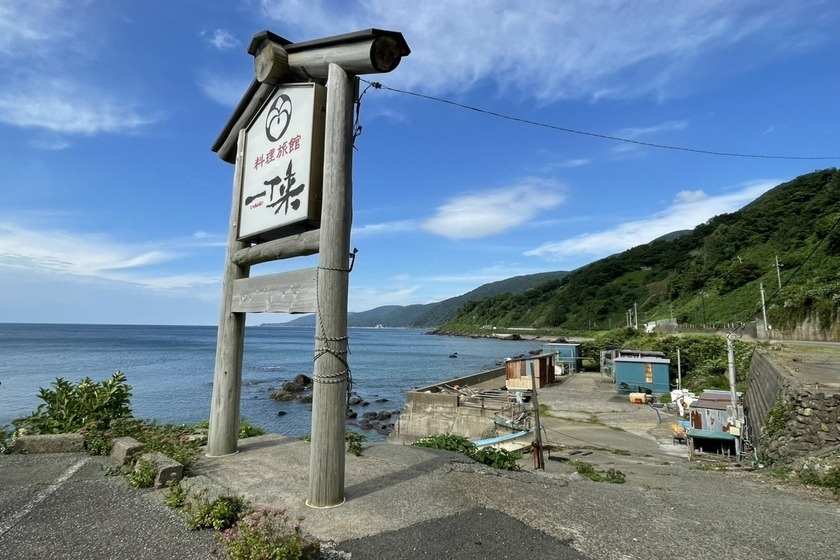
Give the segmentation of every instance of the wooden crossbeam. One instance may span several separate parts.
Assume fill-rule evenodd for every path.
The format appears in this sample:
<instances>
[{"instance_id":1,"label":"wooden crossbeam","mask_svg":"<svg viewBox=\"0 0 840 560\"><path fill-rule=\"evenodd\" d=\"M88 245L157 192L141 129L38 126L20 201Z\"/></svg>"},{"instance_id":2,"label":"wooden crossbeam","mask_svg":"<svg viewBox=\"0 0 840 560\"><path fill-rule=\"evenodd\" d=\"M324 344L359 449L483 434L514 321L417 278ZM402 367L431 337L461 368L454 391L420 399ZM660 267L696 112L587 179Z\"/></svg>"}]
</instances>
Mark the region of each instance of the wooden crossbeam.
<instances>
[{"instance_id":1,"label":"wooden crossbeam","mask_svg":"<svg viewBox=\"0 0 840 560\"><path fill-rule=\"evenodd\" d=\"M234 280L232 304L232 312L251 313L269 312L276 313L314 313L316 309L316 287L315 282L317 271L316 267L289 272Z\"/></svg>"}]
</instances>

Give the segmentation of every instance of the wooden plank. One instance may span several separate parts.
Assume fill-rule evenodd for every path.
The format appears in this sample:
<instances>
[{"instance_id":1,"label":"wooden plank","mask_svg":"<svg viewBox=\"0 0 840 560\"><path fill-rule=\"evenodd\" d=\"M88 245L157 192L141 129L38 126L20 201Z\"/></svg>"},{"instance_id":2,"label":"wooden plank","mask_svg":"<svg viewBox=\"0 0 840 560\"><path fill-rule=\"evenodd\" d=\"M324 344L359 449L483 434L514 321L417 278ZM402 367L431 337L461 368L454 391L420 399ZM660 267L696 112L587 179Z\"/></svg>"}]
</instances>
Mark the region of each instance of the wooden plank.
<instances>
[{"instance_id":1,"label":"wooden plank","mask_svg":"<svg viewBox=\"0 0 840 560\"><path fill-rule=\"evenodd\" d=\"M238 250L232 257L233 263L242 266L250 266L271 261L315 254L319 251L320 230L316 229L274 240Z\"/></svg>"},{"instance_id":2,"label":"wooden plank","mask_svg":"<svg viewBox=\"0 0 840 560\"><path fill-rule=\"evenodd\" d=\"M317 268L309 268L296 271L242 279L234 282L233 300L232 304L234 312L249 313L269 312L278 313L314 313L316 309L316 290L315 281L317 273Z\"/></svg>"}]
</instances>

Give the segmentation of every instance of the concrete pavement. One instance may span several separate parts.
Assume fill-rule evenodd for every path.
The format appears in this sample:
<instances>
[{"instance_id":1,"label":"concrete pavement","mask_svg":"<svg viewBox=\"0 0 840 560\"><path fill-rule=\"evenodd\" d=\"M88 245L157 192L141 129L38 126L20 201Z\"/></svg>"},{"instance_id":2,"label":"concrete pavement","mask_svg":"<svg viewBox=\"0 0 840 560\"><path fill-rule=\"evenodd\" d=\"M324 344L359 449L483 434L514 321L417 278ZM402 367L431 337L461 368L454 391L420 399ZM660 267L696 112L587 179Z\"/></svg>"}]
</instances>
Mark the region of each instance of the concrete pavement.
<instances>
[{"instance_id":1,"label":"concrete pavement","mask_svg":"<svg viewBox=\"0 0 840 560\"><path fill-rule=\"evenodd\" d=\"M275 435L241 440L238 453L222 457L201 457L195 470L255 504L287 508L292 514L304 516L303 529L335 545L338 556L354 560L427 558L477 560L504 558L617 560L691 558L695 560L784 559L835 560L840 546L840 502L829 493L779 482L767 474L744 469L698 470L667 437L669 418L660 423L651 408L617 401L590 376L581 375L540 393L540 402L551 407L544 420L551 441L565 447L546 463L546 472L532 472L530 457L523 459L521 472L495 471L452 453L383 443L365 446L361 457L346 456L345 504L320 510L306 506L310 443ZM107 477L103 470L111 460L72 453L60 455L0 456L0 558L207 558L212 532L189 532L182 520L162 503L159 492L133 490L122 477ZM598 470L617 469L626 476L626 484L596 483L577 474L571 462L556 458L584 460Z\"/></svg>"}]
</instances>

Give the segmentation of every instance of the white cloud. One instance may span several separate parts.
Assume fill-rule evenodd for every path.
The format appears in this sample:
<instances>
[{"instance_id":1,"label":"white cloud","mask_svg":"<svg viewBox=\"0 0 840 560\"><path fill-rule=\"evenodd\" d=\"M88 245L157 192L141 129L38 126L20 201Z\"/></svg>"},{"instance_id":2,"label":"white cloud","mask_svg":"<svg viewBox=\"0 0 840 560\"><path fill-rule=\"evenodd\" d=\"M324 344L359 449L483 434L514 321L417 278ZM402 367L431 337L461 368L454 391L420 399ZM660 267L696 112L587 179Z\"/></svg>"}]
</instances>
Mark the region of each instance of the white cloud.
<instances>
[{"instance_id":1,"label":"white cloud","mask_svg":"<svg viewBox=\"0 0 840 560\"><path fill-rule=\"evenodd\" d=\"M73 278L95 278L129 283L152 289L170 289L194 287L198 285L218 283L218 275L155 273L148 270L163 263L171 263L179 257L174 253L132 244L115 242L101 235L72 233L58 230L38 230L22 227L9 222L0 222L0 268L5 268L62 275L69 280Z\"/></svg>"},{"instance_id":2,"label":"white cloud","mask_svg":"<svg viewBox=\"0 0 840 560\"><path fill-rule=\"evenodd\" d=\"M708 199L708 196L703 190L687 191L684 190L677 193L675 197L675 201L677 204L684 203L693 203L700 202L704 200Z\"/></svg>"},{"instance_id":3,"label":"white cloud","mask_svg":"<svg viewBox=\"0 0 840 560\"><path fill-rule=\"evenodd\" d=\"M527 178L508 187L472 193L453 198L438 208L435 216L425 221L422 225L423 229L435 234L452 239L478 238L498 234L521 225L531 220L541 212L552 208L562 203L564 199L559 183L551 180L536 178Z\"/></svg>"},{"instance_id":4,"label":"white cloud","mask_svg":"<svg viewBox=\"0 0 840 560\"><path fill-rule=\"evenodd\" d=\"M100 133L132 133L143 127L156 121L157 117L144 115L118 100L94 91L88 91L79 85L68 80L54 80L46 84L22 86L0 92L0 122L24 128L38 128L57 133L89 135Z\"/></svg>"},{"instance_id":5,"label":"white cloud","mask_svg":"<svg viewBox=\"0 0 840 560\"><path fill-rule=\"evenodd\" d=\"M415 231L418 227L418 222L413 220L406 220L402 221L387 222L378 224L369 224L358 227L353 226L352 236L357 237L357 236L378 235L394 233L398 232Z\"/></svg>"},{"instance_id":6,"label":"white cloud","mask_svg":"<svg viewBox=\"0 0 840 560\"><path fill-rule=\"evenodd\" d=\"M215 48L222 51L226 50L230 50L239 46L240 42L228 31L221 29L216 29L209 33L202 33L202 36Z\"/></svg>"},{"instance_id":7,"label":"white cloud","mask_svg":"<svg viewBox=\"0 0 840 560\"><path fill-rule=\"evenodd\" d=\"M547 242L536 248L526 252L525 256L533 256L555 261L574 258L584 255L593 260L600 258L646 243L671 232L693 228L717 215L734 212L775 186L779 184L779 181L756 181L743 185L738 189L724 194L709 196L701 191L682 191L677 194L673 203L669 208L644 219L618 224L606 230L589 233L558 241Z\"/></svg>"},{"instance_id":8,"label":"white cloud","mask_svg":"<svg viewBox=\"0 0 840 560\"><path fill-rule=\"evenodd\" d=\"M687 121L679 120L681 121L670 121L646 127L637 127L625 128L618 131L615 136L622 138L633 140L637 140L644 137L651 136L655 136L665 132L684 130L688 125Z\"/></svg>"},{"instance_id":9,"label":"white cloud","mask_svg":"<svg viewBox=\"0 0 840 560\"><path fill-rule=\"evenodd\" d=\"M784 50L786 42L802 49L802 39L794 31L807 22L816 43L832 29L838 10L816 0L792 0L768 4L760 0L684 2L665 0L606 0L566 3L525 0L513 3L502 0L445 0L417 3L396 3L391 0L358 0L353 3L323 0L262 0L263 17L286 28L299 29L300 36L289 38L300 41L372 27L401 31L413 52L388 82L429 92L460 92L490 80L502 91L514 89L547 101L572 98L622 98L653 94L660 96L662 91L684 79L699 60L725 51L733 45L748 42L756 45L754 59L770 60ZM823 19L816 21L812 14L820 13Z\"/></svg>"},{"instance_id":10,"label":"white cloud","mask_svg":"<svg viewBox=\"0 0 840 560\"><path fill-rule=\"evenodd\" d=\"M80 45L75 39L84 23L88 1L70 2L59 0L42 0L35 2L24 2L8 1L0 3L0 57L15 57L40 58L52 56L51 46L58 49L59 44L64 51L77 49Z\"/></svg>"},{"instance_id":11,"label":"white cloud","mask_svg":"<svg viewBox=\"0 0 840 560\"><path fill-rule=\"evenodd\" d=\"M574 159L566 160L556 165L561 168L573 168L585 166L591 163L591 159L585 158L578 158Z\"/></svg>"}]
</instances>

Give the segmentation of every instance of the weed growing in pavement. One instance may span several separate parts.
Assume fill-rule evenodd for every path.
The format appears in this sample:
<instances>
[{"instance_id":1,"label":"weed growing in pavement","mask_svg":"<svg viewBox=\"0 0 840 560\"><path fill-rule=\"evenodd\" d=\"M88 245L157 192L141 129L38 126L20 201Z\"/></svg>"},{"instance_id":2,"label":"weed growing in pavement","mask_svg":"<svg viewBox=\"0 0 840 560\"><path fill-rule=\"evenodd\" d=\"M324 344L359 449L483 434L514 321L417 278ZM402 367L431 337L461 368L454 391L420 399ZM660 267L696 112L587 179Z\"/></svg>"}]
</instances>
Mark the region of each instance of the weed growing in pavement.
<instances>
[{"instance_id":1,"label":"weed growing in pavement","mask_svg":"<svg viewBox=\"0 0 840 560\"><path fill-rule=\"evenodd\" d=\"M768 475L776 479L786 481L790 480L792 473L794 472L792 468L788 467L776 467L778 468L773 468L766 471Z\"/></svg>"},{"instance_id":2,"label":"weed growing in pavement","mask_svg":"<svg viewBox=\"0 0 840 560\"><path fill-rule=\"evenodd\" d=\"M187 489L177 481L170 481L167 485L167 490L164 496L164 501L169 508L178 509L184 506L188 493Z\"/></svg>"},{"instance_id":3,"label":"weed growing in pavement","mask_svg":"<svg viewBox=\"0 0 840 560\"><path fill-rule=\"evenodd\" d=\"M135 488L148 488L153 486L157 473L157 462L141 457L137 462L133 471L127 475L128 482Z\"/></svg>"},{"instance_id":4,"label":"weed growing in pavement","mask_svg":"<svg viewBox=\"0 0 840 560\"><path fill-rule=\"evenodd\" d=\"M214 554L222 553L232 560L242 560L258 558L268 560L317 560L320 556L320 541L306 538L303 534L300 523L304 518L299 518L293 522L285 509L271 508L263 508L249 512L234 525L217 536L216 541L218 546L213 550Z\"/></svg>"},{"instance_id":5,"label":"weed growing in pavement","mask_svg":"<svg viewBox=\"0 0 840 560\"><path fill-rule=\"evenodd\" d=\"M797 473L797 477L802 484L809 486L814 486L827 488L831 489L835 495L840 496L840 467L831 467L825 475L821 475L815 471L809 470L802 470Z\"/></svg>"},{"instance_id":6,"label":"weed growing in pavement","mask_svg":"<svg viewBox=\"0 0 840 560\"><path fill-rule=\"evenodd\" d=\"M261 428L252 424L243 416L240 417L238 437L242 439L264 435L265 431ZM205 420L194 425L194 430L204 430L209 429L209 420Z\"/></svg>"},{"instance_id":7,"label":"weed growing in pavement","mask_svg":"<svg viewBox=\"0 0 840 560\"><path fill-rule=\"evenodd\" d=\"M355 456L360 456L362 453L362 444L366 438L363 434L347 430L345 434L346 451Z\"/></svg>"},{"instance_id":8,"label":"weed growing in pavement","mask_svg":"<svg viewBox=\"0 0 840 560\"><path fill-rule=\"evenodd\" d=\"M589 479L596 482L606 482L620 484L625 483L625 475L621 471L611 468L604 472L600 472L592 465L586 462L577 460L568 462L574 467L576 472Z\"/></svg>"},{"instance_id":9,"label":"weed growing in pavement","mask_svg":"<svg viewBox=\"0 0 840 560\"><path fill-rule=\"evenodd\" d=\"M184 508L187 515L187 525L192 531L204 528L212 528L220 531L228 529L236 524L245 510L247 505L244 499L238 496L223 496L211 502L205 499L199 501L198 505L186 504Z\"/></svg>"},{"instance_id":10,"label":"weed growing in pavement","mask_svg":"<svg viewBox=\"0 0 840 560\"><path fill-rule=\"evenodd\" d=\"M362 444L367 438L362 434L348 430L345 433L345 438L346 452L353 455L358 456L362 456ZM307 442L311 442L311 434L303 434L299 439Z\"/></svg>"}]
</instances>

